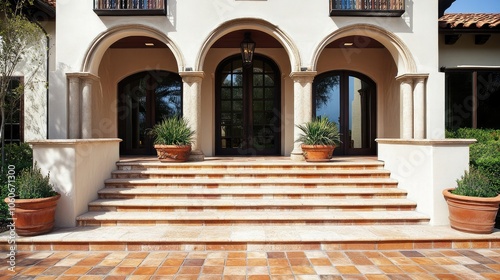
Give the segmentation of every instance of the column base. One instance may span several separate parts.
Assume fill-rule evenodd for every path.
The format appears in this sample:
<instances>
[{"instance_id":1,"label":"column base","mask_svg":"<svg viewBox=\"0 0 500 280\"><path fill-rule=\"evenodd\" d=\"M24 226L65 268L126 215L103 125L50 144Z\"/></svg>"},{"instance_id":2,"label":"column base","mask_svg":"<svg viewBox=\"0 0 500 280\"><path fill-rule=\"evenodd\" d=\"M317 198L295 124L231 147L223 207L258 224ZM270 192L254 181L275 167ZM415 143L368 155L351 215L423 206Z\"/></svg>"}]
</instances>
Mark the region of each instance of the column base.
<instances>
[{"instance_id":1,"label":"column base","mask_svg":"<svg viewBox=\"0 0 500 280\"><path fill-rule=\"evenodd\" d=\"M200 150L193 150L190 155L188 161L204 161L204 153Z\"/></svg>"},{"instance_id":2,"label":"column base","mask_svg":"<svg viewBox=\"0 0 500 280\"><path fill-rule=\"evenodd\" d=\"M305 158L304 158L302 149L298 148L299 149L295 148L291 153L290 158L293 161L305 161Z\"/></svg>"}]
</instances>

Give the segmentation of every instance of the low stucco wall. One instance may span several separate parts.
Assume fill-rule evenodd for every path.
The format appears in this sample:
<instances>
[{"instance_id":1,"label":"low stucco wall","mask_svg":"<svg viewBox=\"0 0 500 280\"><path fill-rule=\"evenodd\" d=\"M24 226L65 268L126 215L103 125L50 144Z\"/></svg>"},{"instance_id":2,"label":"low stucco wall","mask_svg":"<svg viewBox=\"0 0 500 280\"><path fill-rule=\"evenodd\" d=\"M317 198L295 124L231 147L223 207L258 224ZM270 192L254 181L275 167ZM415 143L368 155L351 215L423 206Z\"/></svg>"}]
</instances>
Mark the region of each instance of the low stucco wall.
<instances>
[{"instance_id":1,"label":"low stucco wall","mask_svg":"<svg viewBox=\"0 0 500 280\"><path fill-rule=\"evenodd\" d=\"M93 200L97 199L97 191L104 187L104 180L110 178L111 173L116 167L116 163L119 159L119 143L122 139L116 139L79 139L57 140L43 140L30 142L33 148L33 158L37 163L43 173L50 173L50 181L55 185L56 189L61 195L56 211L56 227L72 227L76 226L76 217L88 211L88 203Z\"/></svg>"},{"instance_id":2,"label":"low stucco wall","mask_svg":"<svg viewBox=\"0 0 500 280\"><path fill-rule=\"evenodd\" d=\"M378 158L385 162L385 168L391 171L391 177L398 180L398 187L408 191L408 199L417 202L417 211L429 215L431 225L449 225L447 204L442 195L442 190L446 188L452 188L456 186L456 181L469 168L469 145L475 142L475 140L467 139L423 140L381 139L375 139L378 143Z\"/></svg>"}]
</instances>

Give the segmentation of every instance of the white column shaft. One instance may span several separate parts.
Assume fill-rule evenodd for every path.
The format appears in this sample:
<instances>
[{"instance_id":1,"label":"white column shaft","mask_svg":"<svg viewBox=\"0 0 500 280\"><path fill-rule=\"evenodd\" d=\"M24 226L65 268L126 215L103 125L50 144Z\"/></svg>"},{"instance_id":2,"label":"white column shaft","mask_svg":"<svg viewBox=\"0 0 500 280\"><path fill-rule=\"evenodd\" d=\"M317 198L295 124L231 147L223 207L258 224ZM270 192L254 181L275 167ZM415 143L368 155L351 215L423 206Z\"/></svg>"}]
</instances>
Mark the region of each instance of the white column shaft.
<instances>
[{"instance_id":1,"label":"white column shaft","mask_svg":"<svg viewBox=\"0 0 500 280\"><path fill-rule=\"evenodd\" d=\"M405 79L401 81L400 89L401 91L401 139L413 139L413 107L412 84L412 79Z\"/></svg>"},{"instance_id":2,"label":"white column shaft","mask_svg":"<svg viewBox=\"0 0 500 280\"><path fill-rule=\"evenodd\" d=\"M425 95L424 78L417 78L415 82L414 89L414 139L425 139Z\"/></svg>"},{"instance_id":3,"label":"white column shaft","mask_svg":"<svg viewBox=\"0 0 500 280\"><path fill-rule=\"evenodd\" d=\"M77 77L70 77L69 80L69 120L68 124L69 128L69 139L78 139L81 137L80 120L80 79Z\"/></svg>"},{"instance_id":4,"label":"white column shaft","mask_svg":"<svg viewBox=\"0 0 500 280\"><path fill-rule=\"evenodd\" d=\"M92 89L93 79L84 79L83 83L82 94L82 104L81 108L82 112L81 116L82 120L81 119L82 125L82 134L81 132L82 139L88 139L92 138Z\"/></svg>"},{"instance_id":5,"label":"white column shaft","mask_svg":"<svg viewBox=\"0 0 500 280\"><path fill-rule=\"evenodd\" d=\"M192 144L192 150L190 158L191 161L204 161L204 154L201 148L201 86L204 75L204 72L182 72L180 74L183 80L183 117L189 122L190 126L195 132Z\"/></svg>"}]
</instances>

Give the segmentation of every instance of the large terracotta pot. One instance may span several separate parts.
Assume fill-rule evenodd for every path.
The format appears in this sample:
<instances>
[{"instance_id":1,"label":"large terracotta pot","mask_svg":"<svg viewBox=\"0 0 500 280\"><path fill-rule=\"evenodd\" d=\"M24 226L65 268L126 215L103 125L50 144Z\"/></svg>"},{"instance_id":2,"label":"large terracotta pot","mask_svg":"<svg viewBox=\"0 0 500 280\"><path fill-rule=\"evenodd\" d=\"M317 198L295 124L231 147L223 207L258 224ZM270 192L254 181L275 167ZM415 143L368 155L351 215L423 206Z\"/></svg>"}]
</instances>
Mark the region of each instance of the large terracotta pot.
<instances>
[{"instance_id":1,"label":"large terracotta pot","mask_svg":"<svg viewBox=\"0 0 500 280\"><path fill-rule=\"evenodd\" d=\"M188 160L191 152L191 145L178 146L176 145L154 145L155 148L157 152L158 158L161 162L184 162Z\"/></svg>"},{"instance_id":2,"label":"large terracotta pot","mask_svg":"<svg viewBox=\"0 0 500 280\"><path fill-rule=\"evenodd\" d=\"M328 161L332 158L335 147L334 145L308 145L302 144L301 146L305 160L309 162L321 162Z\"/></svg>"},{"instance_id":3,"label":"large terracotta pot","mask_svg":"<svg viewBox=\"0 0 500 280\"><path fill-rule=\"evenodd\" d=\"M443 192L444 197L448 204L450 224L452 228L462 231L474 233L480 233L485 234L492 233L495 225L495 220L500 204L500 196L489 198L464 196L452 194L449 189L445 189Z\"/></svg>"},{"instance_id":4,"label":"large terracotta pot","mask_svg":"<svg viewBox=\"0 0 500 280\"><path fill-rule=\"evenodd\" d=\"M55 220L55 212L58 201L60 197L60 194L52 197L32 199L15 199L14 204L15 204L14 213L15 229L17 234L21 236L31 236L38 235L50 232L53 229ZM11 203L10 198L4 198L7 204Z\"/></svg>"}]
</instances>

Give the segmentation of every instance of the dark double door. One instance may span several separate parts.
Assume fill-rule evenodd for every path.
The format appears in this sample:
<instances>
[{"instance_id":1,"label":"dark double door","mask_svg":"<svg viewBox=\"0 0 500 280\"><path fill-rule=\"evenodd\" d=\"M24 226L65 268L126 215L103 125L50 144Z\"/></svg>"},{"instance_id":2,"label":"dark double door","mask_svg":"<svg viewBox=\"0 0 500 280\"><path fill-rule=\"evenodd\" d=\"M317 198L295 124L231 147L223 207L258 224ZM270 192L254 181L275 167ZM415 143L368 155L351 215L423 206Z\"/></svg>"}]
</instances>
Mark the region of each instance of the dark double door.
<instances>
[{"instance_id":1,"label":"dark double door","mask_svg":"<svg viewBox=\"0 0 500 280\"><path fill-rule=\"evenodd\" d=\"M151 155L155 154L154 146L152 137L148 134L148 130L163 119L167 117L178 115L182 115L182 79L178 74L166 71L158 71L152 70L138 73L130 76L122 80L118 85L118 134L122 141L120 144L120 153L124 155Z\"/></svg>"},{"instance_id":2,"label":"dark double door","mask_svg":"<svg viewBox=\"0 0 500 280\"><path fill-rule=\"evenodd\" d=\"M275 63L266 57L255 55L253 65L249 67L243 67L240 55L231 57L223 61L218 67L216 77L216 104L215 149L216 155L248 156L265 155L279 155L281 151L281 98L280 73Z\"/></svg>"}]
</instances>

